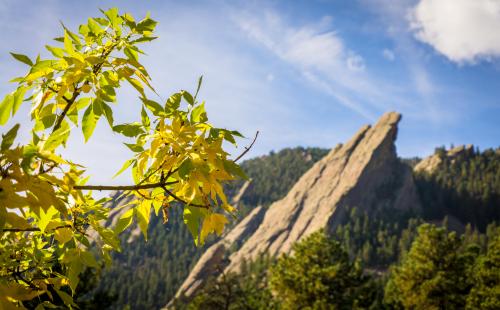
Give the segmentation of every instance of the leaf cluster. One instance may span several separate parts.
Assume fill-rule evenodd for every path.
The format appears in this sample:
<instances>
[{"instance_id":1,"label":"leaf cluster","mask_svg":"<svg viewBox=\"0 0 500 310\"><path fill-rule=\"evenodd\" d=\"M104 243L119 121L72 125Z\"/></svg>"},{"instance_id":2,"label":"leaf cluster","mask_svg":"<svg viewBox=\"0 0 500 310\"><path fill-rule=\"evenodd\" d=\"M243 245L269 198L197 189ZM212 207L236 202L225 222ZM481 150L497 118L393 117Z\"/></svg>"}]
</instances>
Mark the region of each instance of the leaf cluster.
<instances>
[{"instance_id":1,"label":"leaf cluster","mask_svg":"<svg viewBox=\"0 0 500 310\"><path fill-rule=\"evenodd\" d=\"M223 183L246 176L223 148L224 140L235 144L235 137L242 137L238 132L214 127L209 124L204 102L199 102L197 97L202 81L201 77L195 95L183 90L172 95L163 103L150 99L149 94L156 94L147 71L139 61L139 55L144 54L138 45L154 40L153 32L157 23L148 15L138 22L128 13L120 14L116 7L102 12L102 16L91 18L74 33L63 25L64 35L56 39L59 44L45 46L53 57L43 60L39 55L33 60L26 55L11 53L14 58L28 66L27 74L12 80L18 87L0 102L0 125L4 126L25 102L31 104L31 141L25 145L14 145L20 125L16 124L3 135L0 149L0 305L7 308L18 306L45 293L52 301L61 300L68 307L76 307L72 298L79 281L79 276L86 267L98 268L100 260L110 261L109 251L121 251L118 235L133 223L137 223L146 240L152 212L168 221L168 214L173 202L182 203L184 210L184 221L197 244L203 244L208 235L214 233L221 234L227 221L226 215L234 212L223 191ZM100 119L105 119L112 131L133 142L124 144L130 149L132 156L117 174L130 169L134 184L125 186L88 185L89 178L83 166L65 159L57 152L66 145L72 131L77 127L81 128L85 141L90 139ZM113 114L118 89L127 83L137 91L141 108L140 120L136 122L117 124ZM131 197L115 227L111 228L105 225L110 210L105 205L107 199L94 199L91 190L108 190L123 189L122 195ZM52 307L50 301L42 301L37 308ZM64 290L66 286L71 289L69 294Z\"/></svg>"}]
</instances>

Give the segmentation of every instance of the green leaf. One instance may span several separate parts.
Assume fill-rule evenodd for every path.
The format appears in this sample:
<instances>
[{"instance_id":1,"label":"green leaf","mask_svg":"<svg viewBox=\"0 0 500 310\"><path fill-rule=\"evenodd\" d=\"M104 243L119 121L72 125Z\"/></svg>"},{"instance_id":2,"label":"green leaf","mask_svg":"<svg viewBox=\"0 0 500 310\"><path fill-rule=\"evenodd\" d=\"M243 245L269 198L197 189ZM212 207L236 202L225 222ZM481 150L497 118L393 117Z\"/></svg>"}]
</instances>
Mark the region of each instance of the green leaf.
<instances>
[{"instance_id":1,"label":"green leaf","mask_svg":"<svg viewBox=\"0 0 500 310\"><path fill-rule=\"evenodd\" d=\"M113 111L110 106L103 102L102 101L101 106L103 113L107 120L110 126L112 127L114 122L113 113Z\"/></svg>"},{"instance_id":2,"label":"green leaf","mask_svg":"<svg viewBox=\"0 0 500 310\"><path fill-rule=\"evenodd\" d=\"M241 137L239 138L244 138L244 137L240 132L233 130L235 131L230 131L230 133L234 136Z\"/></svg>"},{"instance_id":3,"label":"green leaf","mask_svg":"<svg viewBox=\"0 0 500 310\"><path fill-rule=\"evenodd\" d=\"M134 208L127 210L120 218L117 223L114 229L115 233L118 234L122 232L130 226L133 221L133 217L135 210Z\"/></svg>"},{"instance_id":4,"label":"green leaf","mask_svg":"<svg viewBox=\"0 0 500 310\"><path fill-rule=\"evenodd\" d=\"M14 103L14 97L12 93L7 95L6 95L2 102L0 104L0 125L5 125L9 119L10 116L13 109Z\"/></svg>"},{"instance_id":5,"label":"green leaf","mask_svg":"<svg viewBox=\"0 0 500 310\"><path fill-rule=\"evenodd\" d=\"M207 121L208 119L205 109L204 102L203 103L195 107L192 111L190 117L191 123L202 123Z\"/></svg>"},{"instance_id":6,"label":"green leaf","mask_svg":"<svg viewBox=\"0 0 500 310\"><path fill-rule=\"evenodd\" d=\"M109 85L104 85L106 86L101 86L101 88L97 91L97 95L103 100L109 102L114 102L116 99L116 93L114 87L113 87Z\"/></svg>"},{"instance_id":7,"label":"green leaf","mask_svg":"<svg viewBox=\"0 0 500 310\"><path fill-rule=\"evenodd\" d=\"M10 147L13 143L17 135L18 130L20 126L19 124L16 124L5 134L2 135L2 140L0 149L2 153L3 152L10 148Z\"/></svg>"},{"instance_id":8,"label":"green leaf","mask_svg":"<svg viewBox=\"0 0 500 310\"><path fill-rule=\"evenodd\" d=\"M73 45L73 43L70 38L67 30L66 29L64 36L64 45L66 52L70 55L74 54L75 52Z\"/></svg>"},{"instance_id":9,"label":"green leaf","mask_svg":"<svg viewBox=\"0 0 500 310\"><path fill-rule=\"evenodd\" d=\"M198 82L197 88L196 91L194 98L195 102L196 100L196 99L199 93L199 91L201 87L203 79L203 75L199 77Z\"/></svg>"},{"instance_id":10,"label":"green leaf","mask_svg":"<svg viewBox=\"0 0 500 310\"><path fill-rule=\"evenodd\" d=\"M30 66L33 66L33 63L28 56L22 54L18 54L10 52L11 55L17 60L21 62Z\"/></svg>"},{"instance_id":11,"label":"green leaf","mask_svg":"<svg viewBox=\"0 0 500 310\"><path fill-rule=\"evenodd\" d=\"M158 103L152 100L147 99L143 97L139 98L141 99L144 105L149 110L156 116L160 116L160 115L164 114L164 110L162 106Z\"/></svg>"},{"instance_id":12,"label":"green leaf","mask_svg":"<svg viewBox=\"0 0 500 310\"><path fill-rule=\"evenodd\" d=\"M230 131L226 130L223 130L224 135L224 139L229 142L236 146L236 142L233 136Z\"/></svg>"},{"instance_id":13,"label":"green leaf","mask_svg":"<svg viewBox=\"0 0 500 310\"><path fill-rule=\"evenodd\" d=\"M90 31L89 26L85 24L81 24L79 27L79 33L85 37L87 37Z\"/></svg>"},{"instance_id":14,"label":"green leaf","mask_svg":"<svg viewBox=\"0 0 500 310\"><path fill-rule=\"evenodd\" d=\"M158 188L153 189L153 190L151 193L151 197L153 197L152 203L156 216L160 215L159 214L159 212L163 205L163 201L156 198L158 195L162 195L163 193L163 189L158 187Z\"/></svg>"},{"instance_id":15,"label":"green leaf","mask_svg":"<svg viewBox=\"0 0 500 310\"><path fill-rule=\"evenodd\" d=\"M51 134L45 142L43 146L43 150L50 151L52 151L60 145L66 141L69 136L70 132L70 128L67 122L63 121L61 124L60 128L59 128Z\"/></svg>"},{"instance_id":16,"label":"green leaf","mask_svg":"<svg viewBox=\"0 0 500 310\"><path fill-rule=\"evenodd\" d=\"M184 222L194 239L194 241L197 246L200 245L199 230L201 220L204 218L206 210L196 207L186 205L184 208L183 218Z\"/></svg>"},{"instance_id":17,"label":"green leaf","mask_svg":"<svg viewBox=\"0 0 500 310\"><path fill-rule=\"evenodd\" d=\"M144 150L144 148L142 146L135 144L124 143L124 145L126 145L131 151L136 152L143 152Z\"/></svg>"},{"instance_id":18,"label":"green leaf","mask_svg":"<svg viewBox=\"0 0 500 310\"><path fill-rule=\"evenodd\" d=\"M14 93L12 112L12 116L14 116L17 111L22 103L24 99L25 91L26 93L27 88L23 86L21 86L17 88L17 89Z\"/></svg>"},{"instance_id":19,"label":"green leaf","mask_svg":"<svg viewBox=\"0 0 500 310\"><path fill-rule=\"evenodd\" d=\"M141 111L141 120L144 127L148 130L150 129L150 119L145 109L144 110L144 106L142 106Z\"/></svg>"},{"instance_id":20,"label":"green leaf","mask_svg":"<svg viewBox=\"0 0 500 310\"><path fill-rule=\"evenodd\" d=\"M157 22L149 18L145 18L138 23L136 27L137 31L142 32L147 31L152 32L156 26L157 24Z\"/></svg>"},{"instance_id":21,"label":"green leaf","mask_svg":"<svg viewBox=\"0 0 500 310\"><path fill-rule=\"evenodd\" d=\"M79 36L70 31L65 25L61 23L65 31L65 33L67 33L76 45L81 45L81 42ZM64 41L63 37L61 41L60 39L60 42L64 42ZM54 39L57 40L58 38Z\"/></svg>"},{"instance_id":22,"label":"green leaf","mask_svg":"<svg viewBox=\"0 0 500 310\"><path fill-rule=\"evenodd\" d=\"M106 11L102 11L111 23L114 29L121 21L121 20L118 16L118 8L114 7L115 8L110 8L110 9Z\"/></svg>"},{"instance_id":23,"label":"green leaf","mask_svg":"<svg viewBox=\"0 0 500 310\"><path fill-rule=\"evenodd\" d=\"M235 175L240 177L243 179L247 180L249 179L248 177L243 171L239 165L230 160L224 160L224 166L225 170L226 170L233 175Z\"/></svg>"},{"instance_id":24,"label":"green leaf","mask_svg":"<svg viewBox=\"0 0 500 310\"><path fill-rule=\"evenodd\" d=\"M169 97L165 105L165 110L169 112L175 111L176 110L180 107L180 103L182 96L182 94L180 93L175 93Z\"/></svg>"},{"instance_id":25,"label":"green leaf","mask_svg":"<svg viewBox=\"0 0 500 310\"><path fill-rule=\"evenodd\" d=\"M97 268L98 266L97 262L94 256L91 252L85 251L81 251L80 254L81 259L84 264L90 267Z\"/></svg>"},{"instance_id":26,"label":"green leaf","mask_svg":"<svg viewBox=\"0 0 500 310\"><path fill-rule=\"evenodd\" d=\"M148 42L156 39L159 37L149 36L144 36L142 37L132 41L129 42L133 44L139 43L146 42Z\"/></svg>"},{"instance_id":27,"label":"green leaf","mask_svg":"<svg viewBox=\"0 0 500 310\"><path fill-rule=\"evenodd\" d=\"M128 47L125 47L124 50L125 55L130 59L131 59L137 62L138 60L138 53L134 50Z\"/></svg>"},{"instance_id":28,"label":"green leaf","mask_svg":"<svg viewBox=\"0 0 500 310\"><path fill-rule=\"evenodd\" d=\"M88 21L88 26L91 32L95 34L96 35L98 35L103 32L103 30L99 25L93 18L89 18Z\"/></svg>"},{"instance_id":29,"label":"green leaf","mask_svg":"<svg viewBox=\"0 0 500 310\"><path fill-rule=\"evenodd\" d=\"M137 161L134 159L130 159L125 162L121 168L112 178L114 178L122 173L127 169L134 163Z\"/></svg>"},{"instance_id":30,"label":"green leaf","mask_svg":"<svg viewBox=\"0 0 500 310\"><path fill-rule=\"evenodd\" d=\"M178 170L179 177L183 179L187 179L188 178L191 171L193 170L194 166L192 162L188 157L187 159L183 161Z\"/></svg>"},{"instance_id":31,"label":"green leaf","mask_svg":"<svg viewBox=\"0 0 500 310\"><path fill-rule=\"evenodd\" d=\"M64 57L65 54L64 49L58 47L54 47L47 45L46 44L46 49L50 51L54 56L60 58Z\"/></svg>"},{"instance_id":32,"label":"green leaf","mask_svg":"<svg viewBox=\"0 0 500 310\"><path fill-rule=\"evenodd\" d=\"M68 279L71 290L74 292L80 280L79 275L83 270L83 265L80 260L78 256L74 255L73 257L77 257L79 259L77 260L73 260L69 266L68 275Z\"/></svg>"},{"instance_id":33,"label":"green leaf","mask_svg":"<svg viewBox=\"0 0 500 310\"><path fill-rule=\"evenodd\" d=\"M125 124L117 125L113 126L113 131L120 133L125 136L128 137L135 137L139 135L140 134L144 133L144 130L142 129L142 125L138 123L129 123Z\"/></svg>"},{"instance_id":34,"label":"green leaf","mask_svg":"<svg viewBox=\"0 0 500 310\"><path fill-rule=\"evenodd\" d=\"M76 305L73 300L73 299L70 295L65 292L58 289L54 287L53 288L57 293L59 296L63 301L66 306L71 306L75 307ZM71 308L73 307L68 307Z\"/></svg>"},{"instance_id":35,"label":"green leaf","mask_svg":"<svg viewBox=\"0 0 500 310\"><path fill-rule=\"evenodd\" d=\"M82 130L84 137L86 143L92 134L96 126L98 118L99 117L94 114L94 105L92 104L93 105L89 105L85 112L83 116L82 123Z\"/></svg>"},{"instance_id":36,"label":"green leaf","mask_svg":"<svg viewBox=\"0 0 500 310\"><path fill-rule=\"evenodd\" d=\"M193 105L194 105L194 99L190 93L186 91L182 91L182 95L184 99L185 99L187 103L188 101L188 104Z\"/></svg>"},{"instance_id":37,"label":"green leaf","mask_svg":"<svg viewBox=\"0 0 500 310\"><path fill-rule=\"evenodd\" d=\"M136 79L129 77L126 78L129 83L143 96L141 97L146 97L144 91L144 89L141 83Z\"/></svg>"}]
</instances>

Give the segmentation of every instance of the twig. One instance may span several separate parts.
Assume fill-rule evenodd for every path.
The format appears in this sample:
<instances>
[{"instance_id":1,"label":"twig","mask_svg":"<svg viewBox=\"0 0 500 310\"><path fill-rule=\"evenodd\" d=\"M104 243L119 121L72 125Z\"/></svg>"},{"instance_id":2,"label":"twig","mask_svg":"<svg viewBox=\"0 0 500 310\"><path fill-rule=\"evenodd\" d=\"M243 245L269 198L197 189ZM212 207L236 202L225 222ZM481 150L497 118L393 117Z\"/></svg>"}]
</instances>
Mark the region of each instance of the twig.
<instances>
[{"instance_id":1,"label":"twig","mask_svg":"<svg viewBox=\"0 0 500 310\"><path fill-rule=\"evenodd\" d=\"M209 206L205 205L202 205L189 203L180 198L173 193L164 186L161 186L164 191L170 196L180 202L184 204L192 206L197 207L208 209L209 209Z\"/></svg>"},{"instance_id":2,"label":"twig","mask_svg":"<svg viewBox=\"0 0 500 310\"><path fill-rule=\"evenodd\" d=\"M245 147L245 151L242 152L237 158L232 161L235 162L236 162L244 156L253 146L256 141L257 137L258 137L259 131L257 131L253 140L251 144L247 147Z\"/></svg>"}]
</instances>

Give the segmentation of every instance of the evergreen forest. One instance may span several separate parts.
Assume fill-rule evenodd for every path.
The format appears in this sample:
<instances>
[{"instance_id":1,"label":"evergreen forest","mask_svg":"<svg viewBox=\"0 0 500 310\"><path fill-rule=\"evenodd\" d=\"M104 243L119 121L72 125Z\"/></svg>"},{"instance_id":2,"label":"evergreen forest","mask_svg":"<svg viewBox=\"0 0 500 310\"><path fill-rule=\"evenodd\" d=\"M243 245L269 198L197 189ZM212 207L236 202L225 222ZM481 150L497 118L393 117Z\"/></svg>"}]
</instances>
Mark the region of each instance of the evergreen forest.
<instances>
[{"instance_id":1,"label":"evergreen forest","mask_svg":"<svg viewBox=\"0 0 500 310\"><path fill-rule=\"evenodd\" d=\"M245 262L238 274L224 274L216 279L211 279L201 292L191 301L174 303L176 309L416 309L500 309L500 229L497 224L500 219L500 149L477 150L472 149L450 158L444 148L437 148L434 154L442 160L433 173L421 172L413 174L424 209L418 214L386 208L368 214L353 206L345 221L333 233L317 232L294 246L293 254L275 258L262 254L256 261ZM148 242L127 242L128 236L122 236L123 252L114 255L114 266L103 271L97 286L85 296L107 296L111 308L152 309L164 307L171 298L205 249L215 242L214 237L202 248L193 247L191 235L182 223L182 215L173 211L167 224L153 219ZM233 226L257 205L267 206L284 196L305 171L326 154L327 150L315 148L294 148L272 153L243 162L242 167L251 179L244 193L239 193L244 181L236 182L226 189L232 197L240 195L238 205L240 213ZM401 160L403 164L413 166L421 160L417 159Z\"/></svg>"}]
</instances>

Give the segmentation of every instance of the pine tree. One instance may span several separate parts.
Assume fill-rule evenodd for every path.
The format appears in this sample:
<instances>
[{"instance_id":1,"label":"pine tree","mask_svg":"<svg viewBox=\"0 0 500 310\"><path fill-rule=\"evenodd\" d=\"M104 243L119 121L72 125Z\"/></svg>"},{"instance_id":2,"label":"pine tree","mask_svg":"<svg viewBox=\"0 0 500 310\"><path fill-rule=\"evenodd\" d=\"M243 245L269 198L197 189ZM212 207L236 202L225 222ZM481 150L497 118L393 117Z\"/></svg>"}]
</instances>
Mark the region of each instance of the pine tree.
<instances>
[{"instance_id":1,"label":"pine tree","mask_svg":"<svg viewBox=\"0 0 500 310\"><path fill-rule=\"evenodd\" d=\"M329 238L321 231L313 234L294 246L292 255L283 255L271 270L270 285L284 309L350 309L358 307L366 307L373 302L375 291L371 285L370 278L364 275L359 264L350 262L347 252L342 248L340 243L332 238Z\"/></svg>"},{"instance_id":2,"label":"pine tree","mask_svg":"<svg viewBox=\"0 0 500 310\"><path fill-rule=\"evenodd\" d=\"M500 234L497 237L490 241L486 255L480 257L474 269L473 276L474 287L472 288L467 300L467 309L500 309Z\"/></svg>"},{"instance_id":3,"label":"pine tree","mask_svg":"<svg viewBox=\"0 0 500 310\"><path fill-rule=\"evenodd\" d=\"M390 304L410 309L458 309L464 307L467 295L471 287L471 283L469 275L469 270L478 251L476 247L462 251L463 241L453 232L448 232L445 228L427 224L419 226L417 237L413 243L409 252L404 258L400 265L394 266L385 290L385 301Z\"/></svg>"}]
</instances>

